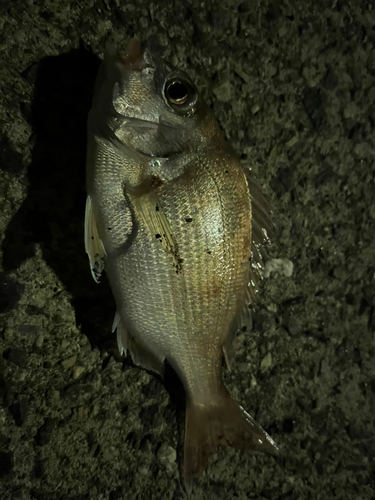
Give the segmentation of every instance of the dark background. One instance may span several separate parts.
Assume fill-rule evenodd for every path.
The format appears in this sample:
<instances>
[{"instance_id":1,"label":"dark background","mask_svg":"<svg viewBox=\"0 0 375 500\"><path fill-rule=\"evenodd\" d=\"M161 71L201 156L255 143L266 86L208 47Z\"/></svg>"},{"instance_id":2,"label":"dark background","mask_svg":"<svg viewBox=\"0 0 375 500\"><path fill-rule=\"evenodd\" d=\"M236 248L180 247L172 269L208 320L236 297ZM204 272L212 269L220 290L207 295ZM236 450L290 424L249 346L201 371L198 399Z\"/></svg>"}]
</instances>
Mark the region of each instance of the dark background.
<instances>
[{"instance_id":1,"label":"dark background","mask_svg":"<svg viewBox=\"0 0 375 500\"><path fill-rule=\"evenodd\" d=\"M168 61L190 72L246 166L253 169L275 211L276 229L269 258L288 260L264 281L247 330L238 335L238 352L232 371L224 375L229 390L272 436L282 450L279 459L223 447L212 457L191 498L198 499L374 499L375 329L374 309L375 247L374 120L375 110L375 8L365 1L262 1L180 2L106 1L24 2L0 2L0 403L0 499L111 499L182 499L186 496L180 482L184 412L173 375L169 373L165 387L161 380L120 358L110 329L115 308L105 277L100 287L92 281L83 245L86 121L99 60L107 41L122 46L134 35ZM287 263L293 262L293 276L286 276Z\"/></svg>"}]
</instances>

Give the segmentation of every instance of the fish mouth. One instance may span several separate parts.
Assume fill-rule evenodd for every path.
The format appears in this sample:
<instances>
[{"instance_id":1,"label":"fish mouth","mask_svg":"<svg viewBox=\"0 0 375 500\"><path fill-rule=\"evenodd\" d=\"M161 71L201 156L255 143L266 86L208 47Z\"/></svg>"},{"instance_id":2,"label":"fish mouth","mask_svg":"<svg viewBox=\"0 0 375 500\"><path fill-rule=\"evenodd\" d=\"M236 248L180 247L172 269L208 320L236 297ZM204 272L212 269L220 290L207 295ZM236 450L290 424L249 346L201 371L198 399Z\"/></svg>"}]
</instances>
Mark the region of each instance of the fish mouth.
<instances>
[{"instance_id":1,"label":"fish mouth","mask_svg":"<svg viewBox=\"0 0 375 500\"><path fill-rule=\"evenodd\" d=\"M141 71L149 66L145 60L144 56L144 52L138 40L134 38L129 41L127 46L123 52L119 54L120 59L123 64L125 69L133 71Z\"/></svg>"},{"instance_id":2,"label":"fish mouth","mask_svg":"<svg viewBox=\"0 0 375 500\"><path fill-rule=\"evenodd\" d=\"M174 128L173 124L169 124L164 122L160 120L160 117L154 121L142 119L135 117L127 116L123 125L125 128L130 127L136 130L139 129L155 128L159 128L167 130L173 130Z\"/></svg>"}]
</instances>

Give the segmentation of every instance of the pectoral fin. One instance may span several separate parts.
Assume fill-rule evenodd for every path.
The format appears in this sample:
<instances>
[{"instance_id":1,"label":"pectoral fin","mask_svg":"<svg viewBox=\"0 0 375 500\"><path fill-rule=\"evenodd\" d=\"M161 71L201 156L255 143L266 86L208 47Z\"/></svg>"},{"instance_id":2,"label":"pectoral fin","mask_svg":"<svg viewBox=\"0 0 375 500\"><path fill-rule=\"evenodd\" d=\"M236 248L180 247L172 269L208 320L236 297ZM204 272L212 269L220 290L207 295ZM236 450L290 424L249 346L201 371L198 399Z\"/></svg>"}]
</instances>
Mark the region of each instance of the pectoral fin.
<instances>
[{"instance_id":1,"label":"pectoral fin","mask_svg":"<svg viewBox=\"0 0 375 500\"><path fill-rule=\"evenodd\" d=\"M159 198L156 185L158 181L150 176L142 185L137 188L138 194L132 195L132 200L137 210L141 215L150 233L156 244L160 245L167 254L170 255L177 273L182 270L182 260L179 255L179 251L177 243L172 233L171 227Z\"/></svg>"},{"instance_id":2,"label":"pectoral fin","mask_svg":"<svg viewBox=\"0 0 375 500\"><path fill-rule=\"evenodd\" d=\"M91 197L87 196L86 204L85 219L85 250L89 257L90 267L92 275L96 283L99 283L100 277L104 269L104 265L106 256L107 255L102 241L99 235L92 207Z\"/></svg>"}]
</instances>

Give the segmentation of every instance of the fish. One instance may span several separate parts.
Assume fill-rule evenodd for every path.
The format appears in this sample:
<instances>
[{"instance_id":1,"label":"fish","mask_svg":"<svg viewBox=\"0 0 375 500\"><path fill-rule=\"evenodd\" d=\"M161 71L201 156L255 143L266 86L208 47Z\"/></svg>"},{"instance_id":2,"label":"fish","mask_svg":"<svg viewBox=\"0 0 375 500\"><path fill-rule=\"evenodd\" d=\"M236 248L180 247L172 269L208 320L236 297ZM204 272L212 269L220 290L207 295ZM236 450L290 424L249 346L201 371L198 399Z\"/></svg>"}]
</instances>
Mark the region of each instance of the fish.
<instances>
[{"instance_id":1,"label":"fish","mask_svg":"<svg viewBox=\"0 0 375 500\"><path fill-rule=\"evenodd\" d=\"M206 466L209 458L221 444L277 455L278 446L262 428L232 397L222 381L223 357L229 368L233 355L233 340L257 293L263 269L264 251L272 226L272 212L250 170L245 168L227 140L212 111L202 98L196 86L186 73L164 61L133 38L122 51L108 45L97 77L92 106L88 119L87 165L86 169L87 193L85 220L85 246L94 280L98 282L105 269L117 307L113 325L121 354L130 354L135 364L163 376L165 363L169 364L181 380L186 396L184 451L182 474L187 491Z\"/></svg>"}]
</instances>

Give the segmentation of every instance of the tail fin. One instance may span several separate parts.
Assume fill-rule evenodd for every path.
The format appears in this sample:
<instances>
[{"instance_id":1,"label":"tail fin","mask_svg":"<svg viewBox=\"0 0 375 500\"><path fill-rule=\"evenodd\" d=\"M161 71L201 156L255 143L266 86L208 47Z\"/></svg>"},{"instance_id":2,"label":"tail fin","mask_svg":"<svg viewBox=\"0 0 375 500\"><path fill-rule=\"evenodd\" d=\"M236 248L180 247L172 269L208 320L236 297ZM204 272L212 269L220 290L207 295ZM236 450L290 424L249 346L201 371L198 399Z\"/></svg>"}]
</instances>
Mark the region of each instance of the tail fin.
<instances>
[{"instance_id":1,"label":"tail fin","mask_svg":"<svg viewBox=\"0 0 375 500\"><path fill-rule=\"evenodd\" d=\"M278 453L278 447L272 439L252 417L240 406L235 401L223 385L220 396L215 404L205 406L193 404L187 399L185 431L184 461L183 474L187 491L191 490L192 480L204 470L210 456L220 444L242 449L251 449L275 455Z\"/></svg>"}]
</instances>

